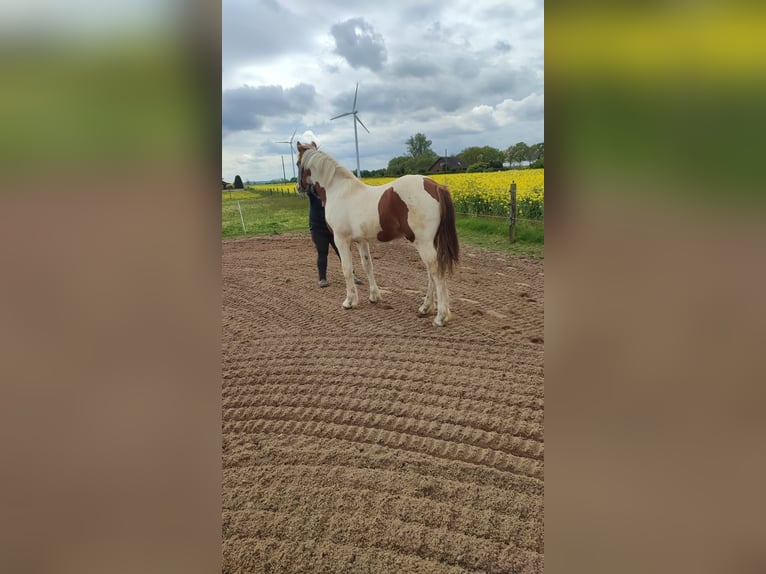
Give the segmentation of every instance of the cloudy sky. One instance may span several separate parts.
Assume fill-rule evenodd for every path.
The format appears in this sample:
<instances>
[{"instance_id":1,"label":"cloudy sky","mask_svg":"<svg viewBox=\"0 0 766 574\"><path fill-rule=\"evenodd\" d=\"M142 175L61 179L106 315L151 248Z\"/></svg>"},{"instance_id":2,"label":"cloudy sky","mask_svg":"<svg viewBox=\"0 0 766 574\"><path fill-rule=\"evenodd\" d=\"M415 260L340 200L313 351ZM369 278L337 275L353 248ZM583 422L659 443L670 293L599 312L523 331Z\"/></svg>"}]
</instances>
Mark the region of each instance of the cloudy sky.
<instances>
[{"instance_id":1,"label":"cloudy sky","mask_svg":"<svg viewBox=\"0 0 766 574\"><path fill-rule=\"evenodd\" d=\"M502 150L521 140L529 144L544 141L544 35L543 0L416 0L394 3L369 0L222 0L222 178L231 182L236 175L254 181L282 178L282 156L288 179L293 175L289 145L277 142L311 130L322 148L352 170L356 165L352 117L329 119L352 109L355 87L358 81L358 116L370 132L358 127L361 170L385 168L391 158L407 154L406 140L415 133L425 133L436 153L454 155L467 147L489 145Z\"/></svg>"}]
</instances>

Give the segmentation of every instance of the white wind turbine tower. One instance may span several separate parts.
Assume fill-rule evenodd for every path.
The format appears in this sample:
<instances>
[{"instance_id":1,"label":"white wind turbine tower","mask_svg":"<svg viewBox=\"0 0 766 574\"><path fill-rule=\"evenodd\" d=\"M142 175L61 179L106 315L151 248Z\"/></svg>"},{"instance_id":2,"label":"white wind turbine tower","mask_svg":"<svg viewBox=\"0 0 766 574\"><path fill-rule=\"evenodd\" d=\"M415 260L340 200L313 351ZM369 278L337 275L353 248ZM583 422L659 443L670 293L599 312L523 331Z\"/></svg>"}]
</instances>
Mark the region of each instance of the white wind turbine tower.
<instances>
[{"instance_id":1,"label":"white wind turbine tower","mask_svg":"<svg viewBox=\"0 0 766 574\"><path fill-rule=\"evenodd\" d=\"M358 114L356 107L358 90L358 83L357 81L352 111L335 116L331 120L337 119L344 116L353 115L354 121L355 146L356 148L356 160L357 168L356 173L357 177L360 177L360 168L358 144L357 122L369 133L369 131L359 118L357 114Z\"/></svg>"},{"instance_id":2,"label":"white wind turbine tower","mask_svg":"<svg viewBox=\"0 0 766 574\"><path fill-rule=\"evenodd\" d=\"M295 164L293 156L293 141L298 128L296 128L293 133L289 140L279 141L273 143L285 143L289 144L291 153L291 161L293 173L293 177L296 178L295 168Z\"/></svg>"}]
</instances>

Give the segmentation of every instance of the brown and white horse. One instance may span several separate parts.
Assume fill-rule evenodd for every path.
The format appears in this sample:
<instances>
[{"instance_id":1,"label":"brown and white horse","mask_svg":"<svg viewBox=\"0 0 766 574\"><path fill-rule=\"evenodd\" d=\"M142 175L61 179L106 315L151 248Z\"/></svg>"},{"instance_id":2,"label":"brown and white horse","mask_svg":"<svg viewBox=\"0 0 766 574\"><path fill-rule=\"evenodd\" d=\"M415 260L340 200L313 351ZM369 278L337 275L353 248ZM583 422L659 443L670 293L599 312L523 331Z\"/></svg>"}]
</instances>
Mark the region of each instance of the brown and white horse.
<instances>
[{"instance_id":1,"label":"brown and white horse","mask_svg":"<svg viewBox=\"0 0 766 574\"><path fill-rule=\"evenodd\" d=\"M450 319L449 292L446 280L458 261L459 246L455 223L455 209L448 188L422 175L405 175L383 186L367 186L326 153L318 149L314 141L307 145L297 142L299 175L296 188L304 194L311 184L325 207L325 216L339 251L346 284L346 298L341 305L347 310L358 305L358 296L352 273L351 241L356 242L369 285L369 300L374 303L382 299L375 280L368 242L374 240L386 242L403 236L416 247L428 272L428 285L425 298L418 311L423 316L436 309L435 325L442 326Z\"/></svg>"}]
</instances>

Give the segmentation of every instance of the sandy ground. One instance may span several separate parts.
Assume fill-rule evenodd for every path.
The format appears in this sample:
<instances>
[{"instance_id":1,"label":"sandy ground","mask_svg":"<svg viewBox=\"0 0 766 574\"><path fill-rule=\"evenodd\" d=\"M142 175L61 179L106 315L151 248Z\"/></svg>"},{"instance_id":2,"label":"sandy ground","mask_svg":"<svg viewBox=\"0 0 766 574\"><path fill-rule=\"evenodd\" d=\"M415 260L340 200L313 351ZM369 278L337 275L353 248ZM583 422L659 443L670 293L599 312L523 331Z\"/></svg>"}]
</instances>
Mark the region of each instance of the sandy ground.
<instances>
[{"instance_id":1,"label":"sandy ground","mask_svg":"<svg viewBox=\"0 0 766 574\"><path fill-rule=\"evenodd\" d=\"M307 233L232 240L223 242L223 390L223 573L281 573L374 573L541 572L543 568L543 319L543 262L461 245L461 265L450 283L453 319L444 329L415 313L425 293L426 275L416 251L403 240L371 246L382 302L370 304L365 285L360 286L360 307L347 312L340 307L345 294L338 258L331 252L328 273L330 288L318 289L313 245Z\"/></svg>"}]
</instances>

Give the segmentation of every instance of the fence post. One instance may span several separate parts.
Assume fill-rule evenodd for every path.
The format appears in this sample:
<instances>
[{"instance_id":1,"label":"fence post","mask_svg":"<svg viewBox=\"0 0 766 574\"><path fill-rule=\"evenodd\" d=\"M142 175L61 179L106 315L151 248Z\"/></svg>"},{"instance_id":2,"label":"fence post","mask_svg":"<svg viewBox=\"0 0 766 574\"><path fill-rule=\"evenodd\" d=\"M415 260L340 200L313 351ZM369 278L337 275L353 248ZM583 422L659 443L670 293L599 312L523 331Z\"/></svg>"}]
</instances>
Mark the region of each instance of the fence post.
<instances>
[{"instance_id":1,"label":"fence post","mask_svg":"<svg viewBox=\"0 0 766 574\"><path fill-rule=\"evenodd\" d=\"M238 199L238 206L242 224L244 234L245 233L247 233L246 230L242 212L240 202Z\"/></svg>"},{"instance_id":2,"label":"fence post","mask_svg":"<svg viewBox=\"0 0 766 574\"><path fill-rule=\"evenodd\" d=\"M517 214L516 209L516 185L515 181L512 181L510 189L510 197L509 220L509 241L513 242L514 238L514 234Z\"/></svg>"}]
</instances>

